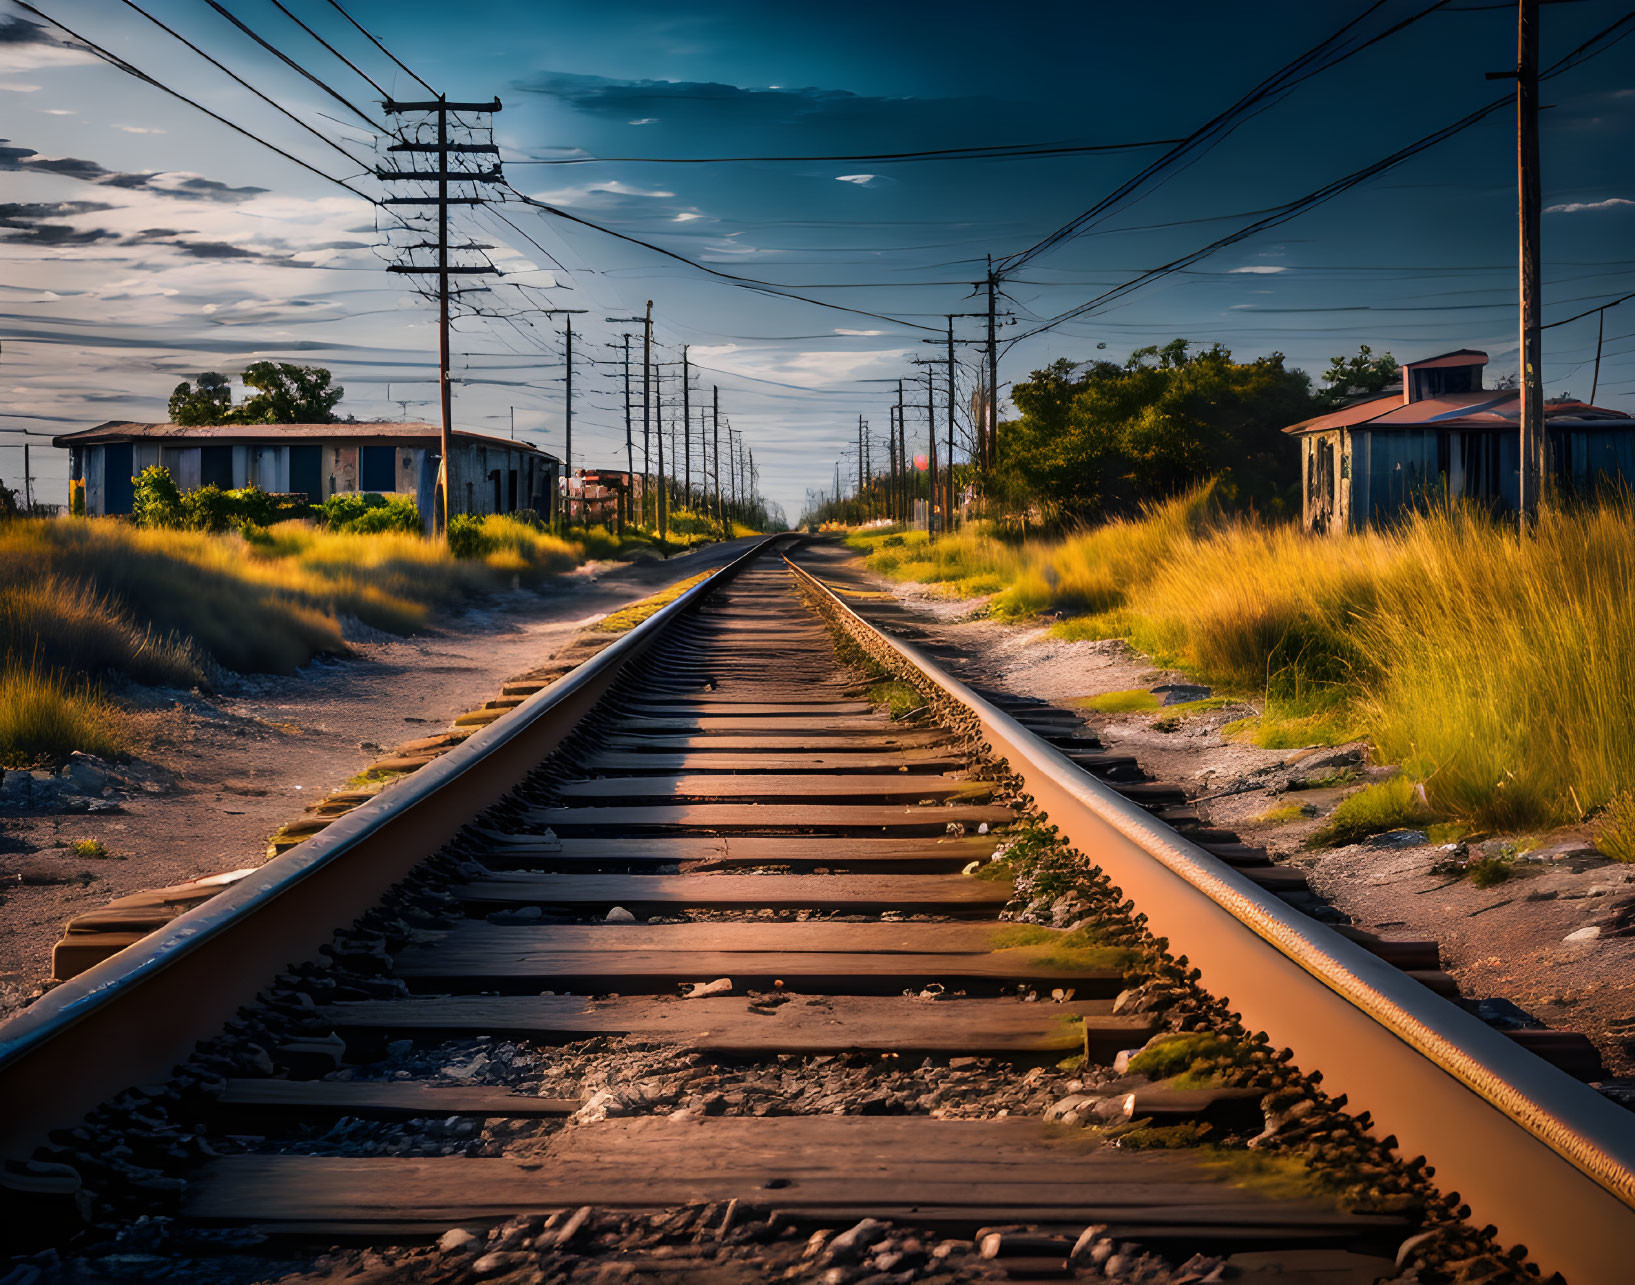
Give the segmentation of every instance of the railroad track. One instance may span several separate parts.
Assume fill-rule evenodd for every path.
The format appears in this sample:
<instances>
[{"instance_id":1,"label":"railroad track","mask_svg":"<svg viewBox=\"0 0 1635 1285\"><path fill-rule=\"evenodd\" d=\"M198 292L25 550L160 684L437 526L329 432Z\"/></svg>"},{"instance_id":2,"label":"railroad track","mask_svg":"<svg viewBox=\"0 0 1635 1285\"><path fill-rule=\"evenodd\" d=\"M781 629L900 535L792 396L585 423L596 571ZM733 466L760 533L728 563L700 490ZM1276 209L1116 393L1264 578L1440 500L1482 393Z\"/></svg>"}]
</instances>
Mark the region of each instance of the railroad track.
<instances>
[{"instance_id":1,"label":"railroad track","mask_svg":"<svg viewBox=\"0 0 1635 1285\"><path fill-rule=\"evenodd\" d=\"M141 1272L172 1255L206 1280L257 1279L310 1267L310 1246L347 1245L323 1270L409 1280L1252 1280L1364 1282L1418 1267L1424 1279L1500 1280L1527 1270L1515 1242L1576 1284L1618 1281L1632 1228L1628 1116L1437 997L1412 945L1349 941L1292 912L1225 844L1174 830L1174 802L1047 708L984 700L866 622L770 541L408 779L55 991L0 1031L0 1100L28 1107L0 1118L7 1235L91 1255L113 1279L134 1252Z\"/></svg>"}]
</instances>

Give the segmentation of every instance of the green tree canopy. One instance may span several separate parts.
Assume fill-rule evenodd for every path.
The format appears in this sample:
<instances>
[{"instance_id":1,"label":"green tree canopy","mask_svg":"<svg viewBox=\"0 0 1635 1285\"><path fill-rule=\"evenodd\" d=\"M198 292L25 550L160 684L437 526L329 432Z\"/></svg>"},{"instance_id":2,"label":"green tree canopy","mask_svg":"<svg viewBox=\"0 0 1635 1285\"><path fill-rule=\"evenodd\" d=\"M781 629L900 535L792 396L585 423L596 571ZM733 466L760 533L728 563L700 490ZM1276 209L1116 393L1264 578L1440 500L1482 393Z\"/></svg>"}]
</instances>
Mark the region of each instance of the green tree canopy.
<instances>
[{"instance_id":1,"label":"green tree canopy","mask_svg":"<svg viewBox=\"0 0 1635 1285\"><path fill-rule=\"evenodd\" d=\"M1127 510L1146 500L1171 495L1211 477L1223 477L1222 495L1276 510L1298 483L1297 450L1281 429L1313 413L1309 377L1286 367L1281 352L1243 364L1220 344L1200 350L1179 338L1164 346L1139 349L1123 365L1100 360L1082 366L1060 360L1012 390L1020 417L1001 426L1002 493L1067 518L1086 518L1107 510Z\"/></svg>"},{"instance_id":2,"label":"green tree canopy","mask_svg":"<svg viewBox=\"0 0 1635 1285\"><path fill-rule=\"evenodd\" d=\"M1364 343L1353 357L1334 356L1321 378L1325 387L1316 394L1320 407L1337 408L1354 397L1381 393L1401 383L1400 365L1390 353L1374 356L1370 347Z\"/></svg>"},{"instance_id":3,"label":"green tree canopy","mask_svg":"<svg viewBox=\"0 0 1635 1285\"><path fill-rule=\"evenodd\" d=\"M170 421L180 425L311 423L335 422L334 409L344 394L342 386L331 386L332 376L328 369L284 363L258 362L246 368L241 378L249 394L236 406L232 405L230 379L216 372L201 373L196 388L185 381L177 386L169 400Z\"/></svg>"}]
</instances>

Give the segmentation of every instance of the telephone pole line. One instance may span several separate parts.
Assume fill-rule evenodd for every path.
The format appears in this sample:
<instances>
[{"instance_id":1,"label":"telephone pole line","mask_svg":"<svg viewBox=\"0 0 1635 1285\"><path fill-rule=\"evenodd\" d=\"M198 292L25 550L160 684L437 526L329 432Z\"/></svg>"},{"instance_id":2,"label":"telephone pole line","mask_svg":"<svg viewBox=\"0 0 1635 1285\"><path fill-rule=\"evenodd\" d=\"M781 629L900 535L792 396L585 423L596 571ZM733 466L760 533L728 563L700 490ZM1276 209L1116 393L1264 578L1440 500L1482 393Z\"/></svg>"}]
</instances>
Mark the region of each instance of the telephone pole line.
<instances>
[{"instance_id":1,"label":"telephone pole line","mask_svg":"<svg viewBox=\"0 0 1635 1285\"><path fill-rule=\"evenodd\" d=\"M684 507L691 509L692 504L691 481L691 435L692 431L690 415L690 384L689 345L683 344L682 349L682 377L683 407L682 414L684 461Z\"/></svg>"},{"instance_id":2,"label":"telephone pole line","mask_svg":"<svg viewBox=\"0 0 1635 1285\"><path fill-rule=\"evenodd\" d=\"M1489 73L1489 79L1516 79L1518 207L1519 361L1519 498L1520 521L1525 529L1536 515L1547 473L1547 446L1542 379L1542 345L1541 190L1538 104L1539 0L1517 0L1517 65L1514 72Z\"/></svg>"},{"instance_id":3,"label":"telephone pole line","mask_svg":"<svg viewBox=\"0 0 1635 1285\"><path fill-rule=\"evenodd\" d=\"M997 465L997 419L998 353L996 337L996 298L999 278L994 271L992 257L991 253L987 257L988 270L986 275L987 303L987 353L988 371L987 424L984 434L983 469L991 474Z\"/></svg>"},{"instance_id":4,"label":"telephone pole line","mask_svg":"<svg viewBox=\"0 0 1635 1285\"><path fill-rule=\"evenodd\" d=\"M720 436L719 391L718 386L712 385L712 411L713 441L712 458L713 462L712 475L714 486L715 507L717 520L721 527L724 539L730 530L726 527L722 506L722 500L720 470Z\"/></svg>"},{"instance_id":5,"label":"telephone pole line","mask_svg":"<svg viewBox=\"0 0 1635 1285\"><path fill-rule=\"evenodd\" d=\"M489 103L452 103L440 94L435 101L403 102L388 100L382 105L387 114L423 113L436 116L436 144L411 143L401 138L388 148L388 152L434 154L437 168L432 171L376 169L376 176L385 181L435 182L436 197L390 197L381 203L388 206L435 206L437 211L437 241L408 248L437 250L437 264L434 269L410 263L388 265L389 273L437 276L439 311L439 377L441 412L440 457L432 519L434 530L446 532L451 509L452 389L450 378L450 276L492 274L497 271L490 266L450 265L450 248L483 248L477 246L451 247L449 240L449 208L454 205L481 205L481 196L450 196L450 183L499 183L504 181L497 159L492 169L484 171L450 170L450 154L486 153L498 157L498 148L492 144L453 144L449 137L449 112L491 115L502 109L497 96Z\"/></svg>"}]
</instances>

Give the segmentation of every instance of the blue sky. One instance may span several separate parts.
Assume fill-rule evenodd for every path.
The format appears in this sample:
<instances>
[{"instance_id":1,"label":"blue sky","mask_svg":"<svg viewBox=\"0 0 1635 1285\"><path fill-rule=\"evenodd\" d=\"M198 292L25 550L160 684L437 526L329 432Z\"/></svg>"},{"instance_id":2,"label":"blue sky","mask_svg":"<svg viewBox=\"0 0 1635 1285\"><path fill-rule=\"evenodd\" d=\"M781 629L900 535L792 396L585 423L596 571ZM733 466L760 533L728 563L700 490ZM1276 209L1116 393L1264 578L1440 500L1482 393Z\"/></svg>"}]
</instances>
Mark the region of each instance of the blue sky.
<instances>
[{"instance_id":1,"label":"blue sky","mask_svg":"<svg viewBox=\"0 0 1635 1285\"><path fill-rule=\"evenodd\" d=\"M942 313L971 311L983 261L1033 244L1136 172L1157 150L928 163L528 164L585 157L803 156L1019 144L1120 144L1182 137L1366 4L985 5L527 4L358 0L347 8L409 67L452 97L503 99L496 135L516 190L716 267L836 303L940 328ZM177 380L270 357L332 366L357 417L434 417L434 312L384 266L375 208L122 73L0 0L0 257L1 479L18 480L25 429L46 498L60 496L67 465L42 436L114 418L158 419ZM1510 115L1506 111L1304 216L1006 351L1002 381L1060 358L1114 355L1179 336L1225 344L1243 358L1277 350L1311 372L1363 342L1407 360L1462 345L1487 348L1496 374L1514 369L1514 165ZM488 304L509 319L465 319L455 340L458 426L519 434L561 453L560 323L538 307L582 307L580 351L606 360L624 328L603 321L653 302L665 362L685 343L754 449L766 490L795 515L807 488L826 484L862 413L882 432L895 380L933 349L924 331L735 288L679 264L513 202L500 208L537 246L486 214L466 226L504 271ZM1394 150L1505 91L1482 74L1514 63L1513 13L1473 0L1455 3L1304 84L1082 235L1035 258L1007 284L1014 334ZM1544 93L1546 321L1566 317L1635 289L1634 39L1548 84ZM40 8L247 129L341 178L360 170L122 4L45 1ZM197 0L156 0L148 9L352 154L374 161L377 132ZM232 0L223 6L377 121L380 93L318 46L268 0ZM622 407L608 366L578 372L575 462L613 463L623 449ZM422 92L323 0L285 3L393 95ZM1635 410L1635 301L1609 312L1598 402ZM1588 395L1594 318L1547 331L1547 391ZM1546 8L1546 63L1622 14L1604 0ZM1423 8L1424 0L1384 0L1364 28L1377 31Z\"/></svg>"}]
</instances>

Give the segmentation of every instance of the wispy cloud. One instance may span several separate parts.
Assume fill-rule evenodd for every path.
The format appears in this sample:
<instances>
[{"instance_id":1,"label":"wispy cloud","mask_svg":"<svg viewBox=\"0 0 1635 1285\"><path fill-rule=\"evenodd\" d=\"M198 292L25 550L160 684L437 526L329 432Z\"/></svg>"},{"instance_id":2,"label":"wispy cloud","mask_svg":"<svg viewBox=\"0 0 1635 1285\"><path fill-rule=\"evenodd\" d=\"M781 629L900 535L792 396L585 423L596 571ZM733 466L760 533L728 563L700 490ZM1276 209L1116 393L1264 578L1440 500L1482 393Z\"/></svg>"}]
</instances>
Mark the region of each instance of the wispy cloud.
<instances>
[{"instance_id":1,"label":"wispy cloud","mask_svg":"<svg viewBox=\"0 0 1635 1285\"><path fill-rule=\"evenodd\" d=\"M254 186L236 187L183 171L135 173L111 170L94 160L72 157L47 157L31 148L14 145L7 139L0 139L0 171L53 174L99 185L132 190L145 190L163 195L235 203L263 194L267 189Z\"/></svg>"},{"instance_id":2,"label":"wispy cloud","mask_svg":"<svg viewBox=\"0 0 1635 1285\"><path fill-rule=\"evenodd\" d=\"M1544 208L1544 213L1575 213L1597 211L1626 207L1635 207L1635 199L1613 197L1594 202L1575 202L1558 204Z\"/></svg>"},{"instance_id":3,"label":"wispy cloud","mask_svg":"<svg viewBox=\"0 0 1635 1285\"><path fill-rule=\"evenodd\" d=\"M1288 267L1277 265L1246 265L1230 269L1229 273L1236 274L1270 275L1286 272Z\"/></svg>"}]
</instances>

